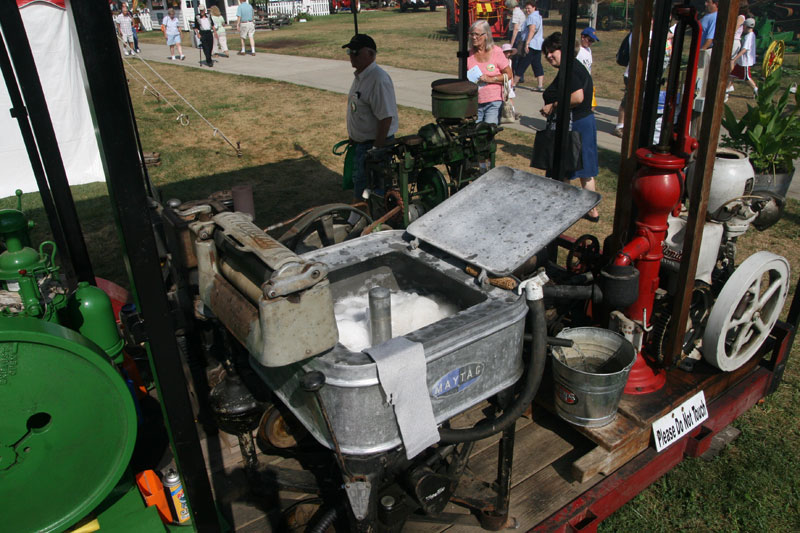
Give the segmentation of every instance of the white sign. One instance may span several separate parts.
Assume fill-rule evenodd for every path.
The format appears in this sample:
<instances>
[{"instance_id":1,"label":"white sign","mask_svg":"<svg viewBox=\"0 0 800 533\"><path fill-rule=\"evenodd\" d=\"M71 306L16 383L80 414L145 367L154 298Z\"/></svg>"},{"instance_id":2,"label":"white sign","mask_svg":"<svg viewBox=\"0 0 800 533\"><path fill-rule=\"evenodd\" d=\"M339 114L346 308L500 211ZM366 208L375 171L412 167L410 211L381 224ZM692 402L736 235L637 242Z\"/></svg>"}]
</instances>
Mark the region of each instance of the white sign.
<instances>
[{"instance_id":1,"label":"white sign","mask_svg":"<svg viewBox=\"0 0 800 533\"><path fill-rule=\"evenodd\" d=\"M656 449L659 452L689 433L703 422L708 419L708 410L703 390L695 395L676 408L653 423L652 428Z\"/></svg>"}]
</instances>

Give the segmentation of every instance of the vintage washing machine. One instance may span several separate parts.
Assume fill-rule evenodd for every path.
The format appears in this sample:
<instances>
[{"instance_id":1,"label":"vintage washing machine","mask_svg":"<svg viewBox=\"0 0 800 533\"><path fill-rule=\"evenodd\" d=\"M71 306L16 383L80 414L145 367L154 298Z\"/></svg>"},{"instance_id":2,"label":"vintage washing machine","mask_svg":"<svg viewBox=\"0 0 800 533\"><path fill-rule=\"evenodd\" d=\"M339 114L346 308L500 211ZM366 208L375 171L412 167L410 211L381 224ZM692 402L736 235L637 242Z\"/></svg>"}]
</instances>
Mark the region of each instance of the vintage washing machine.
<instances>
[{"instance_id":1,"label":"vintage washing machine","mask_svg":"<svg viewBox=\"0 0 800 533\"><path fill-rule=\"evenodd\" d=\"M248 350L252 369L320 444L334 451L341 462L353 513L358 520L368 519L381 476L373 476L377 458L398 454L406 465L439 439L437 427L456 415L515 384L523 373L522 348L527 308L524 296L489 285L487 276L506 276L539 252L599 202L599 194L507 167L495 168L411 224L406 231L381 232L296 256L275 242L265 241L244 214L223 212L193 226L199 275L199 292L204 304ZM334 301L378 287L437 295L458 310L451 316L362 351L351 351L339 342L333 309ZM481 272L477 279L464 271L468 265ZM257 272L253 264L259 261L266 267Z\"/></svg>"}]
</instances>

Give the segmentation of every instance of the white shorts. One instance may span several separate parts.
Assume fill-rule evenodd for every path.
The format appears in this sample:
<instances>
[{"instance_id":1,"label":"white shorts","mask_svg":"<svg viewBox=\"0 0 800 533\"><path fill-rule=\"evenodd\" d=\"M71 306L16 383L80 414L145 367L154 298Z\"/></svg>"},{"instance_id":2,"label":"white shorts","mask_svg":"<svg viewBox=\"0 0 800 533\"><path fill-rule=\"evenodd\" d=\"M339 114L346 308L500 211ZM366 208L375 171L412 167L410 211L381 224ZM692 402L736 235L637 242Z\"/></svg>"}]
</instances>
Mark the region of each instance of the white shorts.
<instances>
[{"instance_id":1,"label":"white shorts","mask_svg":"<svg viewBox=\"0 0 800 533\"><path fill-rule=\"evenodd\" d=\"M255 26L253 21L248 22L244 22L240 23L240 38L245 39L254 36Z\"/></svg>"}]
</instances>

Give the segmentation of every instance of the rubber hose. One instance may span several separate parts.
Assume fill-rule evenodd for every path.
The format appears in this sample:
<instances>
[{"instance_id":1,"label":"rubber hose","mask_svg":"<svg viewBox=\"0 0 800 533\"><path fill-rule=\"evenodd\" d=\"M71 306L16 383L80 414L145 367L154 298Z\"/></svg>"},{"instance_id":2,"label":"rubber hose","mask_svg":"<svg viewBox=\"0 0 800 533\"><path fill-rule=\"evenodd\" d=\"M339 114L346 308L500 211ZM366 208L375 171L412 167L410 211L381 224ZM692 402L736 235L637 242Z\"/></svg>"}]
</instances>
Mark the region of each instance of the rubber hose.
<instances>
[{"instance_id":1,"label":"rubber hose","mask_svg":"<svg viewBox=\"0 0 800 533\"><path fill-rule=\"evenodd\" d=\"M589 285L585 286L555 285L551 286L544 286L543 290L545 298L564 299L575 299L584 300L592 298L593 294L593 287Z\"/></svg>"},{"instance_id":2,"label":"rubber hose","mask_svg":"<svg viewBox=\"0 0 800 533\"><path fill-rule=\"evenodd\" d=\"M307 533L324 533L333 523L337 517L337 510L336 506L330 506L323 511L315 522L307 527L305 531Z\"/></svg>"},{"instance_id":3,"label":"rubber hose","mask_svg":"<svg viewBox=\"0 0 800 533\"><path fill-rule=\"evenodd\" d=\"M544 300L540 299L533 301L528 301L530 323L532 335L531 344L531 359L523 388L515 402L498 417L481 421L472 428L460 429L452 429L440 428L439 433L441 443L449 443L470 442L480 440L502 431L508 427L520 417L531 403L539 387L544 371L546 359L546 326Z\"/></svg>"}]
</instances>

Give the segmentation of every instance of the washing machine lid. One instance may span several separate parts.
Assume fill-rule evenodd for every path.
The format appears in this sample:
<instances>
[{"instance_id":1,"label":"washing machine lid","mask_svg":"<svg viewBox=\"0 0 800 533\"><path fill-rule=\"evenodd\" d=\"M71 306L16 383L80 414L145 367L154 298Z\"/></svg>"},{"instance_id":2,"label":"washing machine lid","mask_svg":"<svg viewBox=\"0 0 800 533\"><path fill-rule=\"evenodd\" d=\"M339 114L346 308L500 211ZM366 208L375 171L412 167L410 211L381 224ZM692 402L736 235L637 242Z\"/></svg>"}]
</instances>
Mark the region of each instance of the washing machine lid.
<instances>
[{"instance_id":1,"label":"washing machine lid","mask_svg":"<svg viewBox=\"0 0 800 533\"><path fill-rule=\"evenodd\" d=\"M500 276L508 275L551 242L600 202L601 196L597 193L509 167L496 167L412 223L407 229L411 235L488 272Z\"/></svg>"}]
</instances>

